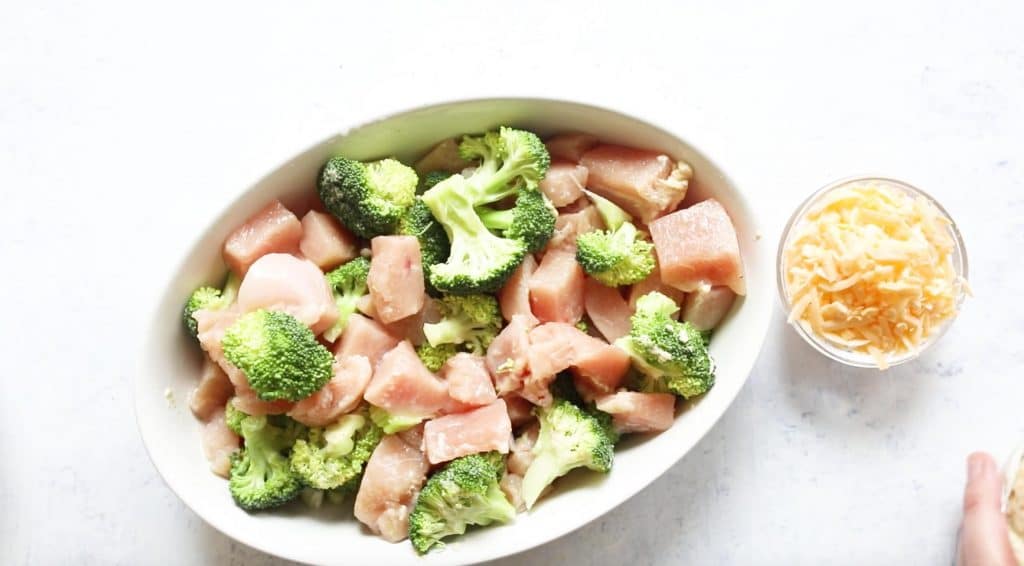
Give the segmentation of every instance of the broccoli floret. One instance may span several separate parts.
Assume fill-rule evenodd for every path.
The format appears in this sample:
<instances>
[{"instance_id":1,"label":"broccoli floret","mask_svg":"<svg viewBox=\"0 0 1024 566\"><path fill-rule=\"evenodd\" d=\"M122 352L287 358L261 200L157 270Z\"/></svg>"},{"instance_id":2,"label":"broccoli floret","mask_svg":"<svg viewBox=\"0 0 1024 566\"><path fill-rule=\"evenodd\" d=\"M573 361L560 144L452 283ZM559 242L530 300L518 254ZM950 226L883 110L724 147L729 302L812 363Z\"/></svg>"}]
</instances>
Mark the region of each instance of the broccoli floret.
<instances>
[{"instance_id":1,"label":"broccoli floret","mask_svg":"<svg viewBox=\"0 0 1024 566\"><path fill-rule=\"evenodd\" d=\"M502 317L497 300L491 295L476 294L463 296L445 296L436 303L442 318L439 322L424 324L423 329L425 337L430 345L436 347L446 344L455 344L472 353L482 355L486 353L487 348L500 331L502 324Z\"/></svg>"},{"instance_id":2,"label":"broccoli floret","mask_svg":"<svg viewBox=\"0 0 1024 566\"><path fill-rule=\"evenodd\" d=\"M700 331L690 323L673 320L670 316L678 310L678 306L668 297L658 292L651 292L638 299L635 312L631 319L631 329L629 334L617 340L615 344L630 354L636 368L644 377L640 389L648 391L672 392L687 399L705 393L714 385L714 365L709 355L706 343Z\"/></svg>"},{"instance_id":3,"label":"broccoli floret","mask_svg":"<svg viewBox=\"0 0 1024 566\"><path fill-rule=\"evenodd\" d=\"M457 353L456 344L441 344L435 347L428 342L424 343L416 347L416 353L425 366L432 372L438 372L443 366L446 361Z\"/></svg>"},{"instance_id":4,"label":"broccoli floret","mask_svg":"<svg viewBox=\"0 0 1024 566\"><path fill-rule=\"evenodd\" d=\"M643 239L633 224L626 222L614 230L589 232L579 235L577 242L576 259L585 272L604 285L612 287L636 283L648 277L655 267L654 248L653 244Z\"/></svg>"},{"instance_id":5,"label":"broccoli floret","mask_svg":"<svg viewBox=\"0 0 1024 566\"><path fill-rule=\"evenodd\" d=\"M229 429L241 436L242 432L241 428L241 424L248 415L235 407L232 398L225 404L225 422Z\"/></svg>"},{"instance_id":6,"label":"broccoli floret","mask_svg":"<svg viewBox=\"0 0 1024 566\"><path fill-rule=\"evenodd\" d=\"M238 506L248 511L255 511L279 506L298 497L302 487L300 480L291 470L286 452L290 448L292 440L288 431L275 425L265 416L244 416L238 426L244 441L244 448L232 455L229 483L229 491Z\"/></svg>"},{"instance_id":7,"label":"broccoli floret","mask_svg":"<svg viewBox=\"0 0 1024 566\"><path fill-rule=\"evenodd\" d=\"M182 315L184 324L190 335L195 338L198 332L197 323L193 315L197 310L218 310L226 308L232 304L236 298L240 280L233 272L229 272L227 280L222 289L206 286L199 287L191 294L184 307Z\"/></svg>"},{"instance_id":8,"label":"broccoli floret","mask_svg":"<svg viewBox=\"0 0 1024 566\"><path fill-rule=\"evenodd\" d=\"M292 470L306 486L324 490L341 487L359 477L365 464L380 440L382 435L381 429L370 420L364 411L345 415L325 428L310 428L306 438L296 440L291 453L290 461Z\"/></svg>"},{"instance_id":9,"label":"broccoli floret","mask_svg":"<svg viewBox=\"0 0 1024 566\"><path fill-rule=\"evenodd\" d=\"M225 332L222 342L225 357L243 372L252 388L262 400L272 401L282 399L298 401L307 397L317 391L331 378L333 359L331 352L318 342L311 330L289 314L276 311L257 310L241 317Z\"/></svg>"},{"instance_id":10,"label":"broccoli floret","mask_svg":"<svg viewBox=\"0 0 1024 566\"><path fill-rule=\"evenodd\" d=\"M375 425L381 429L386 434L392 434L406 430L414 427L423 421L427 417L421 416L414 416L398 415L392 414L381 408L370 404L368 413L369 417Z\"/></svg>"},{"instance_id":11,"label":"broccoli floret","mask_svg":"<svg viewBox=\"0 0 1024 566\"><path fill-rule=\"evenodd\" d=\"M425 192L422 198L449 237L451 248L446 262L430 266L429 279L433 286L443 292L461 295L497 291L521 262L527 252L527 243L523 240L529 233L532 246L541 236L517 227L519 238L495 235L485 226L477 211L479 207L500 201L525 189L535 190L550 165L550 159L542 142L533 133L504 127L479 137L466 137L459 147L463 158L480 160L478 165L468 178L459 174L451 176Z\"/></svg>"},{"instance_id":12,"label":"broccoli floret","mask_svg":"<svg viewBox=\"0 0 1024 566\"><path fill-rule=\"evenodd\" d=\"M415 170L393 159L385 159L368 163L363 163L342 157L334 157L327 162L321 172L318 183L319 196L327 209L355 234L364 238L393 233L404 212L413 202L418 180Z\"/></svg>"},{"instance_id":13,"label":"broccoli floret","mask_svg":"<svg viewBox=\"0 0 1024 566\"><path fill-rule=\"evenodd\" d=\"M433 297L440 294L430 283L429 274L431 266L444 263L450 255L451 245L447 234L444 228L434 217L430 209L418 196L400 222L398 229L398 234L415 236L419 242L425 282L427 290Z\"/></svg>"},{"instance_id":14,"label":"broccoli floret","mask_svg":"<svg viewBox=\"0 0 1024 566\"><path fill-rule=\"evenodd\" d=\"M452 461L442 470L431 477L418 495L415 506L409 518L409 538L415 549L422 554L441 544L441 539L450 536L464 534L469 525L488 525L495 522L504 523L513 520L517 511L500 489L499 480L505 469L503 457L496 452L464 456Z\"/></svg>"},{"instance_id":15,"label":"broccoli floret","mask_svg":"<svg viewBox=\"0 0 1024 566\"><path fill-rule=\"evenodd\" d=\"M370 260L360 256L340 266L326 274L326 279L332 291L339 315L335 324L323 333L323 337L330 342L334 342L341 334L347 326L349 318L357 309L358 300L368 293L367 279L370 266Z\"/></svg>"},{"instance_id":16,"label":"broccoli floret","mask_svg":"<svg viewBox=\"0 0 1024 566\"><path fill-rule=\"evenodd\" d=\"M531 508L546 487L559 477L575 468L582 467L601 472L608 472L612 465L615 438L610 434L610 425L593 415L565 400L556 399L550 407L536 410L541 426L537 441L532 450L534 459L523 478L522 495L527 508Z\"/></svg>"},{"instance_id":17,"label":"broccoli floret","mask_svg":"<svg viewBox=\"0 0 1024 566\"><path fill-rule=\"evenodd\" d=\"M522 240L527 246L527 251L531 253L538 251L544 247L553 235L557 216L557 211L547 198L540 190L533 188L524 188L519 190L514 207L509 209L497 210L482 206L478 211L485 226L500 233L504 237Z\"/></svg>"},{"instance_id":18,"label":"broccoli floret","mask_svg":"<svg viewBox=\"0 0 1024 566\"><path fill-rule=\"evenodd\" d=\"M452 175L449 171L438 170L429 172L421 177L417 190L417 195L421 195L434 186Z\"/></svg>"}]
</instances>

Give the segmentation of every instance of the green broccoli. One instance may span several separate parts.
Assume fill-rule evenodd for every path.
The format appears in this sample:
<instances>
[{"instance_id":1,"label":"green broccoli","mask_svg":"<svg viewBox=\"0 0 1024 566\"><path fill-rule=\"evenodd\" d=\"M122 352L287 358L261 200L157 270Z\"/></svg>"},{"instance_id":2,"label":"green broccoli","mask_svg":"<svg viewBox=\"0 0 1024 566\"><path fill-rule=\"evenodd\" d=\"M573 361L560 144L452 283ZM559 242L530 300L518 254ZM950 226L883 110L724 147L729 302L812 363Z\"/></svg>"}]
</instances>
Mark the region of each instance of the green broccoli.
<instances>
[{"instance_id":1,"label":"green broccoli","mask_svg":"<svg viewBox=\"0 0 1024 566\"><path fill-rule=\"evenodd\" d=\"M427 417L423 416L414 416L398 415L392 414L382 408L370 404L368 413L371 420L378 427L386 434L392 434L412 428L421 423Z\"/></svg>"},{"instance_id":2,"label":"green broccoli","mask_svg":"<svg viewBox=\"0 0 1024 566\"><path fill-rule=\"evenodd\" d=\"M288 431L272 424L267 416L245 416L238 423L245 447L232 455L229 482L229 489L236 504L247 511L255 511L279 506L298 497L302 489L302 484L299 479L291 470L286 453L291 446L292 439Z\"/></svg>"},{"instance_id":3,"label":"green broccoli","mask_svg":"<svg viewBox=\"0 0 1024 566\"><path fill-rule=\"evenodd\" d=\"M434 186L452 175L449 171L438 170L429 172L422 176L416 191L417 195L421 195Z\"/></svg>"},{"instance_id":4,"label":"green broccoli","mask_svg":"<svg viewBox=\"0 0 1024 566\"><path fill-rule=\"evenodd\" d=\"M617 340L615 344L630 354L636 368L643 375L638 389L653 392L671 392L686 399L706 392L715 384L714 365L709 355L707 345L700 331L690 323L673 320L670 316L678 310L678 306L669 297L657 292L651 292L637 299L635 312L631 319L631 329L629 334Z\"/></svg>"},{"instance_id":5,"label":"green broccoli","mask_svg":"<svg viewBox=\"0 0 1024 566\"><path fill-rule=\"evenodd\" d=\"M295 440L290 459L291 469L306 486L324 490L342 487L360 476L366 463L382 436L381 429L374 424L363 411L344 415L334 423L324 428L310 428L306 439Z\"/></svg>"},{"instance_id":6,"label":"green broccoli","mask_svg":"<svg viewBox=\"0 0 1024 566\"><path fill-rule=\"evenodd\" d=\"M311 395L329 381L332 375L333 354L319 343L311 330L289 314L276 311L257 310L243 316L225 331L222 342L225 357L243 372L252 388L262 400L270 401L282 399L298 401Z\"/></svg>"},{"instance_id":7,"label":"green broccoli","mask_svg":"<svg viewBox=\"0 0 1024 566\"><path fill-rule=\"evenodd\" d=\"M576 242L577 246L576 259L585 272L604 285L612 287L636 283L646 278L655 268L654 246L641 235L626 212L609 200L587 191L587 195L595 204L608 230L604 231L599 230L579 235Z\"/></svg>"},{"instance_id":8,"label":"green broccoli","mask_svg":"<svg viewBox=\"0 0 1024 566\"><path fill-rule=\"evenodd\" d=\"M422 555L435 546L442 545L441 539L450 536L464 534L469 525L488 525L495 522L505 523L514 519L516 510L498 486L505 469L503 457L496 452L464 456L452 461L442 470L431 477L420 492L409 518L409 538L415 549Z\"/></svg>"},{"instance_id":9,"label":"green broccoli","mask_svg":"<svg viewBox=\"0 0 1024 566\"><path fill-rule=\"evenodd\" d=\"M421 198L417 197L400 222L398 228L398 234L415 236L419 242L421 254L421 262L424 269L424 277L427 290L433 297L441 294L430 284L429 275L431 266L444 263L449 257L451 246L448 236L444 228L434 217L429 207L423 202Z\"/></svg>"},{"instance_id":10,"label":"green broccoli","mask_svg":"<svg viewBox=\"0 0 1024 566\"><path fill-rule=\"evenodd\" d=\"M227 279L222 289L205 286L200 287L192 292L183 309L183 322L190 335L195 338L198 332L197 323L193 315L197 310L220 310L228 307L234 302L241 281L233 272L229 272Z\"/></svg>"},{"instance_id":11,"label":"green broccoli","mask_svg":"<svg viewBox=\"0 0 1024 566\"><path fill-rule=\"evenodd\" d=\"M557 214L557 210L540 190L533 188L522 188L518 192L513 209L496 210L483 206L478 211L485 226L500 233L504 237L521 240L527 245L527 251L531 253L538 251L544 247L553 235Z\"/></svg>"},{"instance_id":12,"label":"green broccoli","mask_svg":"<svg viewBox=\"0 0 1024 566\"><path fill-rule=\"evenodd\" d=\"M225 404L225 422L229 429L241 436L242 433L241 424L248 415L237 408L234 404L232 398Z\"/></svg>"},{"instance_id":13,"label":"green broccoli","mask_svg":"<svg viewBox=\"0 0 1024 566\"><path fill-rule=\"evenodd\" d=\"M522 496L527 508L531 508L546 487L559 477L575 468L582 467L601 472L608 472L612 466L615 437L611 434L608 423L565 400L556 399L550 407L536 409L541 427L537 441L532 450L534 459L523 478L522 485Z\"/></svg>"},{"instance_id":14,"label":"green broccoli","mask_svg":"<svg viewBox=\"0 0 1024 566\"><path fill-rule=\"evenodd\" d=\"M527 242L507 235L497 236L486 227L477 211L479 207L500 201L525 189L535 189L550 165L550 158L542 142L533 133L504 127L480 137L466 137L459 147L463 158L480 160L476 169L467 177L457 174L443 180L423 194L422 199L445 230L451 243L451 249L446 262L429 266L429 279L432 285L442 292L462 295L497 291L523 260L527 252ZM540 238L531 232L531 237Z\"/></svg>"},{"instance_id":15,"label":"green broccoli","mask_svg":"<svg viewBox=\"0 0 1024 566\"><path fill-rule=\"evenodd\" d=\"M432 372L438 372L443 366L446 361L457 353L456 344L441 344L435 347L428 342L424 343L416 347L416 353L425 366Z\"/></svg>"},{"instance_id":16,"label":"green broccoli","mask_svg":"<svg viewBox=\"0 0 1024 566\"><path fill-rule=\"evenodd\" d=\"M323 333L323 338L330 342L334 342L341 334L347 326L349 318L357 309L358 300L368 293L367 279L370 266L370 260L363 257L358 257L340 266L325 275L326 279L332 291L339 315L335 324Z\"/></svg>"},{"instance_id":17,"label":"green broccoli","mask_svg":"<svg viewBox=\"0 0 1024 566\"><path fill-rule=\"evenodd\" d=\"M485 354L488 347L501 329L503 321L497 300L491 295L476 294L461 296L446 296L437 301L437 306L442 318L439 322L424 324L423 329L425 337L431 346L438 347L444 344L458 344L466 351L480 355Z\"/></svg>"},{"instance_id":18,"label":"green broccoli","mask_svg":"<svg viewBox=\"0 0 1024 566\"><path fill-rule=\"evenodd\" d=\"M416 171L392 158L368 163L363 163L342 157L334 157L326 163L319 176L318 187L319 196L327 209L355 234L364 238L393 233L401 217L413 202L418 181Z\"/></svg>"},{"instance_id":19,"label":"green broccoli","mask_svg":"<svg viewBox=\"0 0 1024 566\"><path fill-rule=\"evenodd\" d=\"M327 490L318 489L310 487L304 487L300 493L300 498L307 506L315 509L321 507L325 501L330 504L335 505L339 505L345 501L350 495L358 491L360 475L352 481L340 487Z\"/></svg>"}]
</instances>

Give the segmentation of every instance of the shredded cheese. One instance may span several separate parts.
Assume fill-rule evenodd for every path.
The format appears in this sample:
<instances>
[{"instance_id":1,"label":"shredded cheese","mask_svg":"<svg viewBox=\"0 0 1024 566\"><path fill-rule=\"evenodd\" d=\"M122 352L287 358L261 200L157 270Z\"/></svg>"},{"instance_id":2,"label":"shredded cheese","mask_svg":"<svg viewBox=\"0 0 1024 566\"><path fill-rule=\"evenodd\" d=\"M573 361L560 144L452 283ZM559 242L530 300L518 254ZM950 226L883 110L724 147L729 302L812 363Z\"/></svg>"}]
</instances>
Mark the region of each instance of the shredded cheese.
<instances>
[{"instance_id":1,"label":"shredded cheese","mask_svg":"<svg viewBox=\"0 0 1024 566\"><path fill-rule=\"evenodd\" d=\"M795 225L786 246L783 266L790 307L789 321L798 323L807 331L842 349L870 356L881 370L887 368L890 357L919 350L933 333L956 314L959 297L968 287L955 271L952 259L955 244L949 230L950 222L928 198L913 196L883 181L860 181L840 186L824 194Z\"/></svg>"}]
</instances>

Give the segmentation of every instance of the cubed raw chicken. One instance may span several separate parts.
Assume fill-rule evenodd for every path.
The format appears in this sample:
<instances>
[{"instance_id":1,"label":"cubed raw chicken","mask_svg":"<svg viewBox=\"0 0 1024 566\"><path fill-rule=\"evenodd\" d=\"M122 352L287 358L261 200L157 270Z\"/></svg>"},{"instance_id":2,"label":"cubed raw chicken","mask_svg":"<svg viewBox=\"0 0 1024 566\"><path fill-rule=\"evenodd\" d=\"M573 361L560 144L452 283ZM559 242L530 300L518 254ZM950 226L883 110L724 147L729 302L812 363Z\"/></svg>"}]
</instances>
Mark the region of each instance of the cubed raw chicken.
<instances>
[{"instance_id":1,"label":"cubed raw chicken","mask_svg":"<svg viewBox=\"0 0 1024 566\"><path fill-rule=\"evenodd\" d=\"M301 219L302 229L302 236L299 246L300 250L304 257L316 263L322 270L327 271L358 256L359 248L357 239L337 221L334 217L327 213L311 210Z\"/></svg>"},{"instance_id":2,"label":"cubed raw chicken","mask_svg":"<svg viewBox=\"0 0 1024 566\"><path fill-rule=\"evenodd\" d=\"M459 353L447 360L440 372L441 376L447 384L449 395L455 400L470 406L481 406L489 404L497 398L491 377L486 367L483 357L465 353Z\"/></svg>"},{"instance_id":3,"label":"cubed raw chicken","mask_svg":"<svg viewBox=\"0 0 1024 566\"><path fill-rule=\"evenodd\" d=\"M660 271L657 266L646 279L631 286L628 294L630 311L635 313L636 302L639 298L653 291L656 291L668 297L681 307L685 301L686 293L663 283L661 279ZM678 321L679 318L679 312L678 311L671 316Z\"/></svg>"},{"instance_id":4,"label":"cubed raw chicken","mask_svg":"<svg viewBox=\"0 0 1024 566\"><path fill-rule=\"evenodd\" d=\"M364 356L369 360L372 367L376 367L384 354L399 344L399 340L386 331L384 327L377 322L354 312L350 317L346 328L336 343L334 352L337 359L355 355Z\"/></svg>"},{"instance_id":5,"label":"cubed raw chicken","mask_svg":"<svg viewBox=\"0 0 1024 566\"><path fill-rule=\"evenodd\" d=\"M529 331L537 324L523 315L516 315L500 332L492 342L487 351L485 360L488 370L493 378L498 396L518 391L522 388L524 376L528 373L528 355L530 348Z\"/></svg>"},{"instance_id":6,"label":"cubed raw chicken","mask_svg":"<svg viewBox=\"0 0 1024 566\"><path fill-rule=\"evenodd\" d=\"M426 341L423 329L424 321L424 310L420 311L408 317L383 325L384 329L393 336L401 340L409 340L414 346L418 346ZM424 300L429 300L426 296Z\"/></svg>"},{"instance_id":7,"label":"cubed raw chicken","mask_svg":"<svg viewBox=\"0 0 1024 566\"><path fill-rule=\"evenodd\" d=\"M732 223L724 207L716 199L709 199L685 209L672 213L651 223L649 227L656 251L663 282L686 292L697 291L700 287L722 285L727 286L740 296L746 292L737 236Z\"/></svg>"},{"instance_id":8,"label":"cubed raw chicken","mask_svg":"<svg viewBox=\"0 0 1024 566\"><path fill-rule=\"evenodd\" d=\"M578 211L562 213L558 215L553 235L546 247L545 251L560 250L566 250L574 254L576 250L576 239L581 234L606 228L596 206L588 204Z\"/></svg>"},{"instance_id":9,"label":"cubed raw chicken","mask_svg":"<svg viewBox=\"0 0 1024 566\"><path fill-rule=\"evenodd\" d=\"M523 476L534 459L532 449L538 439L539 433L539 423L535 422L524 429L519 435L515 437L511 445L511 450L506 462L507 468L509 472Z\"/></svg>"},{"instance_id":10,"label":"cubed raw chicken","mask_svg":"<svg viewBox=\"0 0 1024 566\"><path fill-rule=\"evenodd\" d=\"M502 314L505 320L510 321L515 314L525 316L535 324L539 322L531 311L529 289L529 282L537 267L537 263L532 255L527 255L523 261L497 294Z\"/></svg>"},{"instance_id":11,"label":"cubed raw chicken","mask_svg":"<svg viewBox=\"0 0 1024 566\"><path fill-rule=\"evenodd\" d=\"M373 258L370 268L367 281L374 309L380 322L387 324L412 316L423 309L425 296L425 292L419 243L415 236L378 236L371 240Z\"/></svg>"},{"instance_id":12,"label":"cubed raw chicken","mask_svg":"<svg viewBox=\"0 0 1024 566\"><path fill-rule=\"evenodd\" d=\"M611 200L646 224L661 215L675 209L685 196L692 170L686 163L675 164L667 155L651 151L614 145L599 145L584 153L579 162L589 170L588 188Z\"/></svg>"},{"instance_id":13,"label":"cubed raw chicken","mask_svg":"<svg viewBox=\"0 0 1024 566\"><path fill-rule=\"evenodd\" d=\"M570 324L560 323L545 323L530 331L529 373L525 378L521 396L537 405L546 406L551 403L550 384L559 372L572 367L576 376L595 391L610 392L619 386L629 368L629 357L624 351L586 334Z\"/></svg>"},{"instance_id":14,"label":"cubed raw chicken","mask_svg":"<svg viewBox=\"0 0 1024 566\"><path fill-rule=\"evenodd\" d=\"M325 386L312 395L296 403L287 415L308 426L317 427L329 425L343 415L356 409L362 401L363 394L372 376L372 369L369 361L366 357L357 355L337 358L333 365L333 377Z\"/></svg>"},{"instance_id":15,"label":"cubed raw chicken","mask_svg":"<svg viewBox=\"0 0 1024 566\"><path fill-rule=\"evenodd\" d=\"M501 398L505 400L509 415L513 428L518 428L535 420L533 413L533 404L516 394L509 394Z\"/></svg>"},{"instance_id":16,"label":"cubed raw chicken","mask_svg":"<svg viewBox=\"0 0 1024 566\"><path fill-rule=\"evenodd\" d=\"M400 438L410 446L417 448L422 451L424 450L423 445L424 424L421 423L417 425L405 430L398 432L397 435Z\"/></svg>"},{"instance_id":17,"label":"cubed raw chicken","mask_svg":"<svg viewBox=\"0 0 1024 566\"><path fill-rule=\"evenodd\" d=\"M298 218L278 201L274 200L236 229L226 239L223 250L223 256L230 269L240 276L244 276L252 264L261 257L267 254L276 252L285 253L296 253L299 249L299 244L302 237L302 225Z\"/></svg>"},{"instance_id":18,"label":"cubed raw chicken","mask_svg":"<svg viewBox=\"0 0 1024 566\"><path fill-rule=\"evenodd\" d=\"M552 162L546 175L539 185L541 191L545 194L555 207L561 208L574 202L582 196L588 180L588 170L584 167L573 162L557 160Z\"/></svg>"},{"instance_id":19,"label":"cubed raw chicken","mask_svg":"<svg viewBox=\"0 0 1024 566\"><path fill-rule=\"evenodd\" d=\"M546 141L545 144L552 159L562 159L574 162L578 162L583 154L598 144L599 140L594 136L582 133L567 133L554 136Z\"/></svg>"},{"instance_id":20,"label":"cubed raw chicken","mask_svg":"<svg viewBox=\"0 0 1024 566\"><path fill-rule=\"evenodd\" d=\"M452 173L458 173L473 164L461 158L458 149L459 141L452 138L440 142L416 162L414 168L420 176L435 171L446 171Z\"/></svg>"},{"instance_id":21,"label":"cubed raw chicken","mask_svg":"<svg viewBox=\"0 0 1024 566\"><path fill-rule=\"evenodd\" d=\"M499 482L499 486L502 491L508 500L516 509L518 514L526 511L526 506L522 496L522 476L506 472Z\"/></svg>"},{"instance_id":22,"label":"cubed raw chicken","mask_svg":"<svg viewBox=\"0 0 1024 566\"><path fill-rule=\"evenodd\" d=\"M673 425L675 396L667 393L646 393L627 391L621 391L616 393L598 398L596 402L597 409L612 415L615 428L621 433L638 432L657 432L666 430Z\"/></svg>"},{"instance_id":23,"label":"cubed raw chicken","mask_svg":"<svg viewBox=\"0 0 1024 566\"><path fill-rule=\"evenodd\" d=\"M354 516L373 532L392 542L399 542L408 536L408 515L417 495L425 482L429 466L427 459L420 449L407 443L395 435L387 435L382 439L367 462L354 505Z\"/></svg>"},{"instance_id":24,"label":"cubed raw chicken","mask_svg":"<svg viewBox=\"0 0 1024 566\"><path fill-rule=\"evenodd\" d=\"M240 448L241 440L239 436L227 427L225 420L225 406L221 405L208 415L210 416L203 425L201 436L202 448L213 472L225 478L229 476L230 468L230 457L233 452Z\"/></svg>"},{"instance_id":25,"label":"cubed raw chicken","mask_svg":"<svg viewBox=\"0 0 1024 566\"><path fill-rule=\"evenodd\" d=\"M237 303L242 312L249 312L261 309L286 312L311 328L316 335L333 326L338 317L338 310L329 286L321 270L313 262L284 253L272 253L264 256L255 261L249 269L239 288Z\"/></svg>"},{"instance_id":26,"label":"cubed raw chicken","mask_svg":"<svg viewBox=\"0 0 1024 566\"><path fill-rule=\"evenodd\" d=\"M630 318L632 314L632 310L617 288L606 286L588 277L585 284L584 299L585 310L592 323L606 340L610 343L629 333L631 325Z\"/></svg>"},{"instance_id":27,"label":"cubed raw chicken","mask_svg":"<svg viewBox=\"0 0 1024 566\"><path fill-rule=\"evenodd\" d=\"M495 450L501 453L508 453L512 433L511 424L504 400L498 399L488 405L463 413L442 416L428 421L424 428L424 443L428 460L433 465L470 454Z\"/></svg>"},{"instance_id":28,"label":"cubed raw chicken","mask_svg":"<svg viewBox=\"0 0 1024 566\"><path fill-rule=\"evenodd\" d=\"M189 399L190 407L194 415L201 420L208 420L216 410L223 409L226 403L234 394L234 386L222 368L208 357L204 356L202 371L199 383L192 392Z\"/></svg>"},{"instance_id":29,"label":"cubed raw chicken","mask_svg":"<svg viewBox=\"0 0 1024 566\"><path fill-rule=\"evenodd\" d=\"M584 310L584 291L585 275L575 258L575 254L564 250L552 250L545 254L539 266L529 280L529 290L531 310L541 322L563 322L575 324L581 320Z\"/></svg>"},{"instance_id":30,"label":"cubed raw chicken","mask_svg":"<svg viewBox=\"0 0 1024 566\"><path fill-rule=\"evenodd\" d=\"M294 403L284 399L272 401L265 401L259 398L255 391L253 391L242 373L238 372L241 377L241 381L236 383L235 396L231 401L234 407L247 414L255 416L284 414L291 410L294 405Z\"/></svg>"},{"instance_id":31,"label":"cubed raw chicken","mask_svg":"<svg viewBox=\"0 0 1024 566\"><path fill-rule=\"evenodd\" d=\"M425 367L408 341L403 341L382 357L365 392L364 397L367 401L393 414L405 416L428 417L439 413L449 404L448 385Z\"/></svg>"},{"instance_id":32,"label":"cubed raw chicken","mask_svg":"<svg viewBox=\"0 0 1024 566\"><path fill-rule=\"evenodd\" d=\"M683 309L682 320L689 322L699 329L704 331L714 329L730 310L737 296L729 287L702 287L692 293L688 294Z\"/></svg>"},{"instance_id":33,"label":"cubed raw chicken","mask_svg":"<svg viewBox=\"0 0 1024 566\"><path fill-rule=\"evenodd\" d=\"M210 359L219 365L233 382L237 381L235 374L242 373L224 357L221 341L226 330L237 321L241 313L235 304L227 308L218 310L208 310L202 309L195 312L193 316L197 323L197 339L202 349L207 352Z\"/></svg>"}]
</instances>

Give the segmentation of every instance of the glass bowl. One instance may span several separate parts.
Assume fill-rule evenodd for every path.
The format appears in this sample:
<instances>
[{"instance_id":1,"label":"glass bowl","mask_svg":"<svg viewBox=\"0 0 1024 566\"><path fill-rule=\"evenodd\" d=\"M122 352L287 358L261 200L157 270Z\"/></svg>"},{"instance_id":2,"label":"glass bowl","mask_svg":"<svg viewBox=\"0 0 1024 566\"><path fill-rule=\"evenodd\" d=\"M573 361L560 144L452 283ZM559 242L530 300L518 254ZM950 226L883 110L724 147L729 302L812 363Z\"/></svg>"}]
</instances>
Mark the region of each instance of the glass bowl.
<instances>
[{"instance_id":1,"label":"glass bowl","mask_svg":"<svg viewBox=\"0 0 1024 566\"><path fill-rule=\"evenodd\" d=\"M787 317L791 308L785 275L784 254L795 227L801 223L809 210L831 191L851 184L874 183L902 191L914 197L925 197L949 220L948 231L953 241L952 262L955 273L964 282L968 276L968 263L966 249L960 232L946 209L927 193L905 182L890 178L874 176L858 176L838 180L823 187L811 194L796 210L787 222L780 239L777 255L777 286ZM830 359L852 367L880 369L875 358L865 353L853 351L834 344L812 332L796 321L789 324L813 348ZM889 355L886 360L890 368L913 360L938 340L950 327L957 315L942 323L916 350ZM963 285L956 300L957 314L967 292L967 286Z\"/></svg>"}]
</instances>

